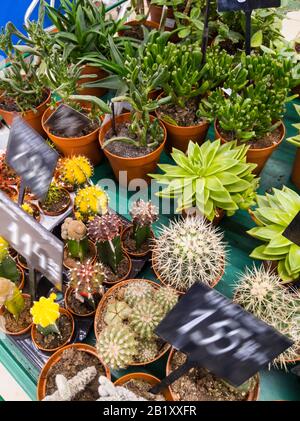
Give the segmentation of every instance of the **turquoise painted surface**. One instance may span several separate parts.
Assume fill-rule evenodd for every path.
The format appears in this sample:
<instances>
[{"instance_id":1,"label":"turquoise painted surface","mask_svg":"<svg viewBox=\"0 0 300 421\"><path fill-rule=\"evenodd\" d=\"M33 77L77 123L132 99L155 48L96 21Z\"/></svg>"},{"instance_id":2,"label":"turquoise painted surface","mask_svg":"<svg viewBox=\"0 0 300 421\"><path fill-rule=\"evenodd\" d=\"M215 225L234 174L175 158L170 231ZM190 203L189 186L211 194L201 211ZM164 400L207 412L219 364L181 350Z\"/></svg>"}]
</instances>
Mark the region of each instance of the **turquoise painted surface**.
<instances>
[{"instance_id":1,"label":"turquoise painted surface","mask_svg":"<svg viewBox=\"0 0 300 421\"><path fill-rule=\"evenodd\" d=\"M225 233L225 238L228 243L228 262L224 276L217 288L221 292L231 298L234 284L238 280L238 274L248 265L253 265L253 260L249 258L249 254L258 242L247 235L245 231L254 225L247 212L239 211L233 218L225 218L220 227ZM300 383L295 376L280 370L271 369L261 371L261 387L260 400L300 400ZM272 187L280 187L284 184L294 187L289 180L296 148L284 141L279 149L275 152L262 173L260 192L264 192ZM20 353L6 340L1 340L0 345L0 360L7 368L32 399L35 399L36 389L36 382L38 373ZM140 370L152 373L158 377L163 378L167 356L156 362ZM112 207L116 209L116 203L121 203L124 208L131 195L121 190L116 192L109 191ZM287 128L287 136L297 133L291 125L297 121L297 115L292 104L289 104L285 120ZM103 162L95 171L94 182L108 178L113 178L112 172L107 162ZM142 278L154 279L153 273L148 266L141 274ZM161 216L156 226L168 223L168 216ZM165 153L162 157L162 162L170 162L170 158ZM92 333L88 339L89 344L94 344L94 337ZM124 374L124 370L112 373L117 377ZM210 129L208 138L213 139L213 130ZM134 372L135 368L130 368L125 372Z\"/></svg>"}]
</instances>

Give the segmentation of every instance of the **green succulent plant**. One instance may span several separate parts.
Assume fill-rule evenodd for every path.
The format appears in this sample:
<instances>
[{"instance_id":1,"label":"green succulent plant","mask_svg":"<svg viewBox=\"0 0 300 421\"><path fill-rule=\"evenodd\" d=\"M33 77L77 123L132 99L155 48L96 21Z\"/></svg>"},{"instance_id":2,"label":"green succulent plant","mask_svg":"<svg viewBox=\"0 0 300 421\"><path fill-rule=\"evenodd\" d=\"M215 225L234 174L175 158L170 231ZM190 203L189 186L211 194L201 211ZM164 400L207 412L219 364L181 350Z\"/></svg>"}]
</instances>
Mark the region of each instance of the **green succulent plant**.
<instances>
[{"instance_id":1,"label":"green succulent plant","mask_svg":"<svg viewBox=\"0 0 300 421\"><path fill-rule=\"evenodd\" d=\"M287 283L297 280L300 275L300 247L282 235L285 230L300 210L300 196L294 191L285 186L280 190L273 188L273 194L266 193L265 196L257 195L257 207L253 212L253 218L258 226L248 231L250 235L266 243L254 249L250 257L261 260L269 260L278 262L277 271L283 283Z\"/></svg>"},{"instance_id":2,"label":"green succulent plant","mask_svg":"<svg viewBox=\"0 0 300 421\"><path fill-rule=\"evenodd\" d=\"M287 141L294 145L298 147L300 147L300 121L299 123L293 124L293 128L294 127L299 130L299 131L298 135L288 138L287 137ZM296 110L299 116L299 120L300 118L300 105L298 104L294 104Z\"/></svg>"},{"instance_id":3,"label":"green succulent plant","mask_svg":"<svg viewBox=\"0 0 300 421\"><path fill-rule=\"evenodd\" d=\"M151 226L158 218L158 209L150 202L145 202L141 199L133 203L130 212L132 218L133 228L133 234L132 238L134 239L137 251L139 250L145 242L147 242L151 237Z\"/></svg>"},{"instance_id":4,"label":"green succulent plant","mask_svg":"<svg viewBox=\"0 0 300 421\"><path fill-rule=\"evenodd\" d=\"M20 277L20 273L16 264L16 263L9 254L9 246L5 239L2 237L0 237L0 277L5 278L13 282L13 283L17 283L19 281Z\"/></svg>"},{"instance_id":5,"label":"green succulent plant","mask_svg":"<svg viewBox=\"0 0 300 421\"><path fill-rule=\"evenodd\" d=\"M254 202L256 190L258 186L258 180L252 172L256 165L246 162L246 154L248 149L245 145L237 146L235 141L222 144L217 140L213 142L207 141L201 145L190 142L186 154L179 150L173 148L172 157L177 165L163 164L158 165L165 174L151 174L151 177L167 187L157 194L160 197L177 199L177 212L195 207L211 221L218 215L218 209L224 209L230 217L239 209L248 209Z\"/></svg>"},{"instance_id":6,"label":"green succulent plant","mask_svg":"<svg viewBox=\"0 0 300 421\"><path fill-rule=\"evenodd\" d=\"M124 320L128 319L129 315L130 315L131 311L130 307L123 301L120 301L116 300L111 302L107 305L107 307L106 312L104 318L104 322L109 325L110 324L122 323Z\"/></svg>"},{"instance_id":7,"label":"green succulent plant","mask_svg":"<svg viewBox=\"0 0 300 421\"><path fill-rule=\"evenodd\" d=\"M160 306L154 301L150 300L143 300L135 305L130 316L130 325L135 333L142 339L146 339L149 340L154 338L154 330L158 325L162 319L162 310Z\"/></svg>"},{"instance_id":8,"label":"green succulent plant","mask_svg":"<svg viewBox=\"0 0 300 421\"><path fill-rule=\"evenodd\" d=\"M144 362L148 362L156 358L157 355L159 351L157 343L155 340L143 340L138 344L137 353L137 357L138 361Z\"/></svg>"},{"instance_id":9,"label":"green succulent plant","mask_svg":"<svg viewBox=\"0 0 300 421\"><path fill-rule=\"evenodd\" d=\"M175 306L178 301L178 296L176 292L173 288L167 287L162 287L156 292L155 297L155 301L161 308L164 314L166 314Z\"/></svg>"},{"instance_id":10,"label":"green succulent plant","mask_svg":"<svg viewBox=\"0 0 300 421\"><path fill-rule=\"evenodd\" d=\"M152 285L145 281L140 280L142 281L137 282L133 282L128 285L127 286L124 294L124 298L127 304L132 307L137 303L141 301L142 300L148 300L152 299L154 290L153 289Z\"/></svg>"}]
</instances>

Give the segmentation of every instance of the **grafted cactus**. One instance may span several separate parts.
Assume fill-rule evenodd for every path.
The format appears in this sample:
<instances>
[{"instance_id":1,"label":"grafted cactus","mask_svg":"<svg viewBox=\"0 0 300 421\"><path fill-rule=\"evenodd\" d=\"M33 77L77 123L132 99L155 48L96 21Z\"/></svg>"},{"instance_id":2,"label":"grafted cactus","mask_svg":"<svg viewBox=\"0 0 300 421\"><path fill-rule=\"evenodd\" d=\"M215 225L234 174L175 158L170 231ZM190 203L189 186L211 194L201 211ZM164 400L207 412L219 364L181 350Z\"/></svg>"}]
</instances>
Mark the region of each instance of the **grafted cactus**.
<instances>
[{"instance_id":1,"label":"grafted cactus","mask_svg":"<svg viewBox=\"0 0 300 421\"><path fill-rule=\"evenodd\" d=\"M92 185L81 189L77 192L74 203L75 203L75 215L76 219L86 221L93 219L97 214L102 215L107 213L108 207L108 199L107 195L104 190L97 186Z\"/></svg>"},{"instance_id":2,"label":"grafted cactus","mask_svg":"<svg viewBox=\"0 0 300 421\"><path fill-rule=\"evenodd\" d=\"M145 202L140 199L134 203L131 209L130 214L132 218L133 226L133 236L136 245L136 249L139 250L144 243L151 238L151 226L158 218L158 211L156 207L150 202Z\"/></svg>"},{"instance_id":3,"label":"grafted cactus","mask_svg":"<svg viewBox=\"0 0 300 421\"><path fill-rule=\"evenodd\" d=\"M56 333L56 334L60 335L60 332L56 322L59 318L60 314L59 309L59 304L54 302L57 298L56 294L52 293L49 298L43 297L39 299L40 300L35 302L30 310L30 312L33 317L33 323L37 326L37 330L43 335L46 336L52 333Z\"/></svg>"},{"instance_id":4,"label":"grafted cactus","mask_svg":"<svg viewBox=\"0 0 300 421\"><path fill-rule=\"evenodd\" d=\"M20 278L20 273L17 267L16 263L11 257L9 254L9 245L6 240L2 237L0 237L0 277L2 277L10 280L15 283L17 283Z\"/></svg>"},{"instance_id":5,"label":"grafted cactus","mask_svg":"<svg viewBox=\"0 0 300 421\"><path fill-rule=\"evenodd\" d=\"M25 306L25 302L20 290L16 287L14 283L9 280L5 278L0 277L0 309L4 305L7 311L13 315L15 319L18 319L20 314L24 310Z\"/></svg>"},{"instance_id":6,"label":"grafted cactus","mask_svg":"<svg viewBox=\"0 0 300 421\"><path fill-rule=\"evenodd\" d=\"M83 262L86 257L87 257L89 249L89 245L87 235L87 229L85 225L82 221L75 220L69 217L65 219L65 220L61 228L61 236L63 240L67 241L68 250L72 258L81 260L79 262Z\"/></svg>"},{"instance_id":7,"label":"grafted cactus","mask_svg":"<svg viewBox=\"0 0 300 421\"><path fill-rule=\"evenodd\" d=\"M60 165L59 171L62 179L67 185L71 185L75 187L77 186L81 186L87 183L93 174L93 168L90 162L86 157L82 156L75 156L63 159Z\"/></svg>"}]
</instances>

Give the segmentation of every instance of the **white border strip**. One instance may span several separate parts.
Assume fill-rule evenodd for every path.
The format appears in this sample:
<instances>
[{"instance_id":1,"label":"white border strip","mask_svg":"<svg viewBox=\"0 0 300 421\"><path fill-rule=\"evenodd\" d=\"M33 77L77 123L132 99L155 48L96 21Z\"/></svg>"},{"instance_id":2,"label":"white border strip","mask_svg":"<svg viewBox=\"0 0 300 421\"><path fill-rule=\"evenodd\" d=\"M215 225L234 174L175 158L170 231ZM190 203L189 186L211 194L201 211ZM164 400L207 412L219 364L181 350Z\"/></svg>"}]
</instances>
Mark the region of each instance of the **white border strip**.
<instances>
[{"instance_id":1,"label":"white border strip","mask_svg":"<svg viewBox=\"0 0 300 421\"><path fill-rule=\"evenodd\" d=\"M0 396L6 401L31 401L30 397L27 394L14 379L2 364L0 362Z\"/></svg>"}]
</instances>

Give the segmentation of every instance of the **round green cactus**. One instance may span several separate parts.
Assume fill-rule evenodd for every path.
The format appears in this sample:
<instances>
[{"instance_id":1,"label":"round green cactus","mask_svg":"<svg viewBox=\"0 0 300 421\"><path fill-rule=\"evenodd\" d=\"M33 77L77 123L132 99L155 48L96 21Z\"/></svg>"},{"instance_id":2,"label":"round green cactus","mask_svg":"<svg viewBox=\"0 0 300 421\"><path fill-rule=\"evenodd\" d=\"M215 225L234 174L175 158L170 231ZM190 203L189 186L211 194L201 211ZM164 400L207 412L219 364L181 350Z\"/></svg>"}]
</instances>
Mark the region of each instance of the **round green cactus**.
<instances>
[{"instance_id":1,"label":"round green cactus","mask_svg":"<svg viewBox=\"0 0 300 421\"><path fill-rule=\"evenodd\" d=\"M172 288L168 287L162 287L156 292L155 297L155 302L160 305L161 308L164 314L168 313L176 304L178 300L178 296L176 292Z\"/></svg>"},{"instance_id":2,"label":"round green cactus","mask_svg":"<svg viewBox=\"0 0 300 421\"><path fill-rule=\"evenodd\" d=\"M127 327L123 327L117 324L118 325L113 325L106 328L102 331L98 339L97 346L97 350L104 363L108 365L111 369L118 369L125 368L132 363L137 352L137 343L134 334Z\"/></svg>"},{"instance_id":3,"label":"round green cactus","mask_svg":"<svg viewBox=\"0 0 300 421\"><path fill-rule=\"evenodd\" d=\"M139 343L137 351L137 359L142 362L147 362L152 360L157 357L158 351L158 347L157 343L153 340L144 340Z\"/></svg>"},{"instance_id":4,"label":"round green cactus","mask_svg":"<svg viewBox=\"0 0 300 421\"><path fill-rule=\"evenodd\" d=\"M116 300L111 302L107 305L107 307L106 312L104 317L104 321L107 325L121 323L128 318L131 312L131 309L125 302Z\"/></svg>"},{"instance_id":5,"label":"round green cactus","mask_svg":"<svg viewBox=\"0 0 300 421\"><path fill-rule=\"evenodd\" d=\"M136 304L132 311L130 318L130 325L134 331L141 339L145 339L149 340L154 337L154 330L162 319L163 315L161 307L153 301L149 300L150 301L144 300Z\"/></svg>"},{"instance_id":6,"label":"round green cactus","mask_svg":"<svg viewBox=\"0 0 300 421\"><path fill-rule=\"evenodd\" d=\"M153 295L154 290L152 286L148 282L144 281L132 281L126 288L124 296L124 298L128 305L132 307L137 303L144 299L147 300L151 299Z\"/></svg>"}]
</instances>

